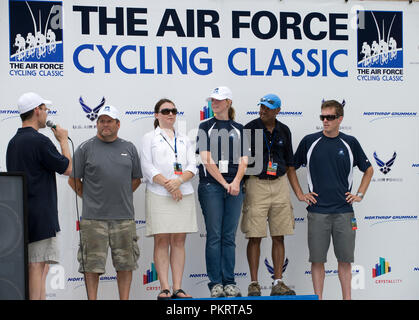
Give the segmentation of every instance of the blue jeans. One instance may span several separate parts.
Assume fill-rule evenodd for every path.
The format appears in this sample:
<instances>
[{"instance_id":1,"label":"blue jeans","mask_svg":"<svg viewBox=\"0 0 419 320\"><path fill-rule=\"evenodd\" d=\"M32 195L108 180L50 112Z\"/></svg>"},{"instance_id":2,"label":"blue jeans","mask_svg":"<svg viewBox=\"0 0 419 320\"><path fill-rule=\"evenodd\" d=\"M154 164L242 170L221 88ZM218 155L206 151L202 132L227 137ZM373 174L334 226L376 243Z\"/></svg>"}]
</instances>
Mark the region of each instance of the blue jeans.
<instances>
[{"instance_id":1,"label":"blue jeans","mask_svg":"<svg viewBox=\"0 0 419 320\"><path fill-rule=\"evenodd\" d=\"M205 221L207 234L206 245L206 261L207 273L210 281L208 285L210 291L214 285L219 284L225 285L232 284L236 284L234 279L235 257L235 238L242 207L243 198L242 183L240 187L240 193L236 196L229 195L224 187L217 183L200 183L198 187L198 196L204 217Z\"/></svg>"}]
</instances>

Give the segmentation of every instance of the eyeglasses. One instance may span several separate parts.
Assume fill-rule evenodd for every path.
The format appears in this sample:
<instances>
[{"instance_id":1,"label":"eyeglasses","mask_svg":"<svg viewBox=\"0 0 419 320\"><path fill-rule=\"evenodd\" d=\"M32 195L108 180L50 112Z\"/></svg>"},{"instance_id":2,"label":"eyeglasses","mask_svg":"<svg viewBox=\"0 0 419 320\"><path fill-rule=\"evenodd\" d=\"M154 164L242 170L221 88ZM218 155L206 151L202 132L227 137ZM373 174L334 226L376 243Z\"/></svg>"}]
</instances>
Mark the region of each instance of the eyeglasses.
<instances>
[{"instance_id":1,"label":"eyeglasses","mask_svg":"<svg viewBox=\"0 0 419 320\"><path fill-rule=\"evenodd\" d=\"M261 97L260 102L267 102L272 105L276 103L274 102L276 101L268 99L264 98L262 98Z\"/></svg>"},{"instance_id":2,"label":"eyeglasses","mask_svg":"<svg viewBox=\"0 0 419 320\"><path fill-rule=\"evenodd\" d=\"M323 121L326 119L326 120L331 121L332 121L339 118L339 116L337 115L320 115L320 120Z\"/></svg>"},{"instance_id":3,"label":"eyeglasses","mask_svg":"<svg viewBox=\"0 0 419 320\"><path fill-rule=\"evenodd\" d=\"M164 115L169 115L171 112L174 116L175 115L178 113L178 110L175 108L172 109L166 108L161 110L158 112Z\"/></svg>"},{"instance_id":4,"label":"eyeglasses","mask_svg":"<svg viewBox=\"0 0 419 320\"><path fill-rule=\"evenodd\" d=\"M39 106L38 108L42 111L48 112L49 110L50 112L50 109L46 107L43 107Z\"/></svg>"}]
</instances>

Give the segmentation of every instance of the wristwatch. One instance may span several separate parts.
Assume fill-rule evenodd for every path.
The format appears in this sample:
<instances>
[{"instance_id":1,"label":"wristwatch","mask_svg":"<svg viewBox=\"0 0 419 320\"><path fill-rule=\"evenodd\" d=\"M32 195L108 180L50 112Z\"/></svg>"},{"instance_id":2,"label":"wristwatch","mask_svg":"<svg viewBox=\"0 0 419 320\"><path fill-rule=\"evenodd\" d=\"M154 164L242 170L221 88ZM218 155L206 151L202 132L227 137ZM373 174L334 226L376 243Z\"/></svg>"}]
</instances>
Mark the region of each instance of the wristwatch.
<instances>
[{"instance_id":1,"label":"wristwatch","mask_svg":"<svg viewBox=\"0 0 419 320\"><path fill-rule=\"evenodd\" d=\"M362 200L364 196L364 194L363 193L359 192L355 195L361 198Z\"/></svg>"}]
</instances>

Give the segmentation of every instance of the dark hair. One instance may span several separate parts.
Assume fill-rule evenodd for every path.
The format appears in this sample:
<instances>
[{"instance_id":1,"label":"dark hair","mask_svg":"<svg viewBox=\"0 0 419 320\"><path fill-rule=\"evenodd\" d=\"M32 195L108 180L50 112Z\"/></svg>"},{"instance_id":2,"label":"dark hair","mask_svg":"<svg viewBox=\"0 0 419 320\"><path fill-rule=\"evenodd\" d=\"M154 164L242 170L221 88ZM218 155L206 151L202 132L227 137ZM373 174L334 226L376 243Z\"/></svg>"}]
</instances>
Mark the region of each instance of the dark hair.
<instances>
[{"instance_id":1,"label":"dark hair","mask_svg":"<svg viewBox=\"0 0 419 320\"><path fill-rule=\"evenodd\" d=\"M21 117L22 122L30 119L30 117L31 119L34 113L34 109L31 110L26 112L22 114L20 114L20 119Z\"/></svg>"},{"instance_id":2,"label":"dark hair","mask_svg":"<svg viewBox=\"0 0 419 320\"><path fill-rule=\"evenodd\" d=\"M331 107L335 108L336 115L339 117L342 116L344 116L344 109L342 104L335 100L327 100L322 103L321 108L322 110L326 108L331 108Z\"/></svg>"},{"instance_id":3,"label":"dark hair","mask_svg":"<svg viewBox=\"0 0 419 320\"><path fill-rule=\"evenodd\" d=\"M175 106L175 105L171 100L164 98L158 101L155 106L154 111L155 114L159 113L161 105L165 103L169 103ZM154 124L154 128L158 128L156 127L159 126L159 123L158 119L155 119Z\"/></svg>"}]
</instances>

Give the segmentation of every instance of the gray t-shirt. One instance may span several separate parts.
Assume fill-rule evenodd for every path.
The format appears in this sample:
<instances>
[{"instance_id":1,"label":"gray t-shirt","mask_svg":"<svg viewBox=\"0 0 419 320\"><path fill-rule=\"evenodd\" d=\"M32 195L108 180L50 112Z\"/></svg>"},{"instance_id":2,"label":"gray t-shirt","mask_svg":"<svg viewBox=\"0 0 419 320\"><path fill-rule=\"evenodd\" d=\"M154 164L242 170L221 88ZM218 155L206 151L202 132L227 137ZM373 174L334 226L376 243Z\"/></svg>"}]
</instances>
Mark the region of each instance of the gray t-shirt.
<instances>
[{"instance_id":1,"label":"gray t-shirt","mask_svg":"<svg viewBox=\"0 0 419 320\"><path fill-rule=\"evenodd\" d=\"M132 190L132 179L138 178L142 178L141 166L139 156L136 147L130 142L119 138L112 142L104 142L96 136L81 144L76 150L73 161L73 170L71 176L77 178L81 178L83 183L83 206L82 217L86 219L109 220L113 219L117 220L122 219L134 219L133 193Z\"/></svg>"}]
</instances>

